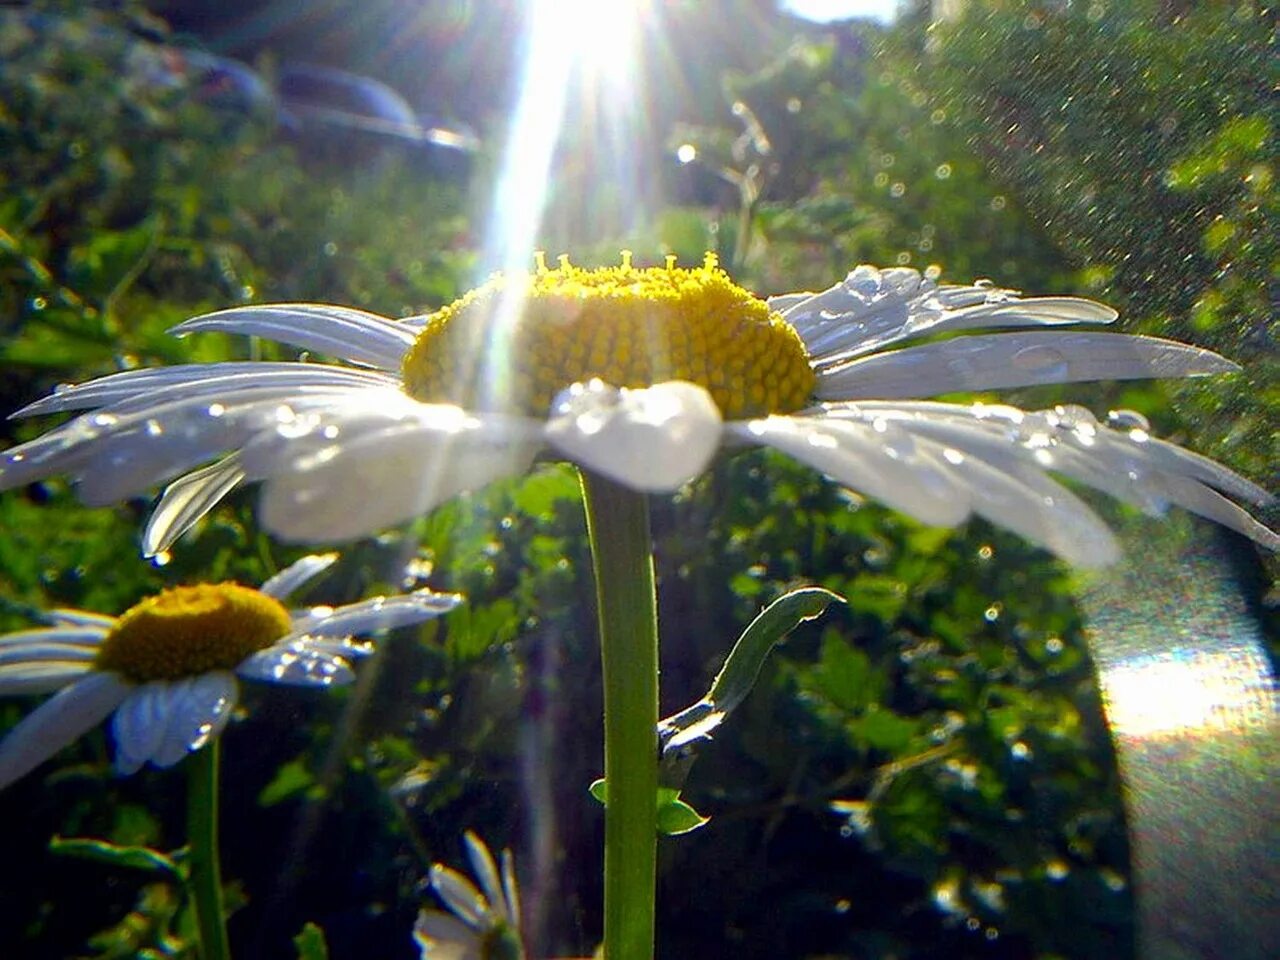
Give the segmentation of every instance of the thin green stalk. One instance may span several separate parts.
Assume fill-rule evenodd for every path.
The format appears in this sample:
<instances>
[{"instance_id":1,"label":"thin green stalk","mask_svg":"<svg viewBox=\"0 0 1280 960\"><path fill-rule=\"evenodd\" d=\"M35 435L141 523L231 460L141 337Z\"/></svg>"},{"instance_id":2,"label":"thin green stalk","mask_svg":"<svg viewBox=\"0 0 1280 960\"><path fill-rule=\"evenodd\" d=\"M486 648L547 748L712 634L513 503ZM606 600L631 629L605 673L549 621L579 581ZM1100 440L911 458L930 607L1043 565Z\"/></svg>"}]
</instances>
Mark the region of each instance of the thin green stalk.
<instances>
[{"instance_id":1,"label":"thin green stalk","mask_svg":"<svg viewBox=\"0 0 1280 960\"><path fill-rule=\"evenodd\" d=\"M582 470L582 484L595 576L601 641L604 696L606 804L604 879L604 955L607 960L653 960L655 911L658 678L656 600L646 497L602 477Z\"/></svg>"},{"instance_id":2,"label":"thin green stalk","mask_svg":"<svg viewBox=\"0 0 1280 960\"><path fill-rule=\"evenodd\" d=\"M202 960L228 960L229 953L225 921L219 860L218 831L218 816L220 737L215 737L203 748L195 751L187 761L188 787L187 812L190 876L190 890L196 910Z\"/></svg>"}]
</instances>

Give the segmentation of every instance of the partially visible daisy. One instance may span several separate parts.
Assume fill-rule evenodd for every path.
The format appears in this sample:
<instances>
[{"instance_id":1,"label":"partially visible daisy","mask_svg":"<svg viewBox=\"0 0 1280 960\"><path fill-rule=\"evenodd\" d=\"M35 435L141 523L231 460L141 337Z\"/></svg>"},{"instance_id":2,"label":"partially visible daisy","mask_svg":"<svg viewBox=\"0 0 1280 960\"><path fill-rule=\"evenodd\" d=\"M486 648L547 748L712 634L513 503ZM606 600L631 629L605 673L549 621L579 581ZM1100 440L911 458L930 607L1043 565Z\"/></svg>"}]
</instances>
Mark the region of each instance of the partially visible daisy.
<instances>
[{"instance_id":1,"label":"partially visible daisy","mask_svg":"<svg viewBox=\"0 0 1280 960\"><path fill-rule=\"evenodd\" d=\"M510 851L503 851L501 875L488 847L473 832L463 835L468 858L479 888L462 874L441 864L432 865L430 884L449 911L422 909L415 924L413 935L421 950L421 960L521 960L525 955L519 929L520 906Z\"/></svg>"},{"instance_id":2,"label":"partially visible daisy","mask_svg":"<svg viewBox=\"0 0 1280 960\"><path fill-rule=\"evenodd\" d=\"M52 625L0 636L0 695L58 692L21 721L0 744L0 789L20 778L114 712L111 726L116 748L115 769L129 775L147 763L168 768L221 733L238 701L238 677L277 683L325 687L354 679L350 661L372 652L372 644L355 640L357 635L413 624L445 613L460 603L460 596L421 590L405 595L374 598L339 607L319 606L291 612L280 602L333 563L337 554L306 556L254 589L232 583L172 587L141 601L118 618L63 608L47 613Z\"/></svg>"},{"instance_id":3,"label":"partially visible daisy","mask_svg":"<svg viewBox=\"0 0 1280 960\"><path fill-rule=\"evenodd\" d=\"M211 331L260 336L339 358L347 363L233 362L126 371L60 390L16 414L94 410L0 456L0 490L66 472L88 504L111 503L171 479L143 537L147 553L162 551L232 489L245 482L264 481L259 517L267 528L284 539L312 542L352 539L424 513L457 493L526 471L538 456L561 457L640 492L673 491L702 472L719 449L761 444L782 451L853 489L932 525L956 525L976 513L1084 566L1109 563L1119 552L1110 531L1081 500L1051 477L1056 472L1152 513L1178 504L1276 549L1280 539L1232 500L1268 503L1267 492L1215 462L1153 437L1140 415L1120 411L1103 423L1077 405L1030 412L1003 405L926 402L933 395L1083 381L1196 376L1238 369L1215 353L1162 339L1056 328L1112 322L1115 310L1074 296L1022 298L985 280L967 285L939 284L910 269L861 266L826 291L758 299L731 281L710 257L701 268L635 268L625 252L621 266L584 271L569 264L496 278L433 314L399 321L340 306L289 304L236 308L196 318L174 328L177 335ZM903 347L905 341L954 332L966 335Z\"/></svg>"}]
</instances>

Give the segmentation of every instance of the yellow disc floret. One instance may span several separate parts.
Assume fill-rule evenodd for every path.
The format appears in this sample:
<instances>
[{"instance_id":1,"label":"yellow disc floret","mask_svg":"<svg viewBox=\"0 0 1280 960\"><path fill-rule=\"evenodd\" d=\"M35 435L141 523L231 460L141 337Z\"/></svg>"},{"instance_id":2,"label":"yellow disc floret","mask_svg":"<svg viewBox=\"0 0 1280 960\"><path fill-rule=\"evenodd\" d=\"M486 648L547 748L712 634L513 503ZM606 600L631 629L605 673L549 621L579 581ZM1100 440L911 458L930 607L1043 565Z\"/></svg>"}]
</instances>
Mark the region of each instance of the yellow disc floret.
<instances>
[{"instance_id":1,"label":"yellow disc floret","mask_svg":"<svg viewBox=\"0 0 1280 960\"><path fill-rule=\"evenodd\" d=\"M690 381L708 389L726 420L796 411L808 404L815 380L804 345L794 328L762 301L731 281L710 255L700 268L634 268L626 251L621 266L593 269L576 268L563 256L557 269L547 269L540 258L536 272L498 276L432 315L403 360L402 372L407 392L422 402L451 403L472 409L546 416L554 397L567 386L597 378L615 387L639 388L674 380Z\"/></svg>"},{"instance_id":2,"label":"yellow disc floret","mask_svg":"<svg viewBox=\"0 0 1280 960\"><path fill-rule=\"evenodd\" d=\"M248 656L271 645L290 631L291 621L287 610L276 600L254 589L231 583L174 587L144 600L124 613L99 648L95 667L116 672L137 683L193 677L214 670L232 670Z\"/></svg>"}]
</instances>

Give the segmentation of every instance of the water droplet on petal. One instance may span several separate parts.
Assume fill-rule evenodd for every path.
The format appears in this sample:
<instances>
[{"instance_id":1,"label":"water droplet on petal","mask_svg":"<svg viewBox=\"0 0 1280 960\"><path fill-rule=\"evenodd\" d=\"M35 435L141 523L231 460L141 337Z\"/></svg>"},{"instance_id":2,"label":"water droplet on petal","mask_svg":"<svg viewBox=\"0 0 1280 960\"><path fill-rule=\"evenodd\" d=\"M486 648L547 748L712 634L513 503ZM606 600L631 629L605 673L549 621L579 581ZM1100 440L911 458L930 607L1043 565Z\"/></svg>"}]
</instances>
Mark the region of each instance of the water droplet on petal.
<instances>
[{"instance_id":1,"label":"water droplet on petal","mask_svg":"<svg viewBox=\"0 0 1280 960\"><path fill-rule=\"evenodd\" d=\"M1023 348L1013 356L1011 362L1014 367L1045 379L1064 377L1068 373L1069 367L1066 357L1058 348L1041 345Z\"/></svg>"},{"instance_id":2,"label":"water droplet on petal","mask_svg":"<svg viewBox=\"0 0 1280 960\"><path fill-rule=\"evenodd\" d=\"M1126 409L1109 410L1107 417L1108 425L1119 430L1126 430L1139 429L1145 431L1150 431L1150 424L1146 417L1137 411Z\"/></svg>"}]
</instances>

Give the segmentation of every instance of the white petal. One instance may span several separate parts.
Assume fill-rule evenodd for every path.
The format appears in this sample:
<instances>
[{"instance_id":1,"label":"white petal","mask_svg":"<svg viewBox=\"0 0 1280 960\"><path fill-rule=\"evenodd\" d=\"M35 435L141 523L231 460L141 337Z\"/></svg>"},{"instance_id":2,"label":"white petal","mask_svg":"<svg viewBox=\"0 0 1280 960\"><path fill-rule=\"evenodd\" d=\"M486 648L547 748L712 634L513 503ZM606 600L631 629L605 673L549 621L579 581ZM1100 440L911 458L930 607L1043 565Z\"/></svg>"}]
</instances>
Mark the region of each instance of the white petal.
<instances>
[{"instance_id":1,"label":"white petal","mask_svg":"<svg viewBox=\"0 0 1280 960\"><path fill-rule=\"evenodd\" d=\"M862 418L871 414L893 419L911 433L995 464L1009 463L1011 456L1028 469L1059 472L1157 516L1172 502L1233 529L1274 550L1280 543L1279 537L1209 487L1217 487L1234 496L1266 504L1270 499L1263 489L1209 459L1147 435L1145 430L1118 430L1105 426L1082 407L1057 407L1049 410L1025 412L1008 407L930 403L868 403L830 409L829 416Z\"/></svg>"},{"instance_id":2,"label":"white petal","mask_svg":"<svg viewBox=\"0 0 1280 960\"><path fill-rule=\"evenodd\" d=\"M63 690L39 706L12 729L0 745L0 789L20 778L102 721L127 696L130 686L111 673L92 673Z\"/></svg>"},{"instance_id":3,"label":"white petal","mask_svg":"<svg viewBox=\"0 0 1280 960\"><path fill-rule=\"evenodd\" d=\"M480 939L476 932L455 917L438 910L421 910L413 930L414 939L421 949L420 960L483 960Z\"/></svg>"},{"instance_id":4,"label":"white petal","mask_svg":"<svg viewBox=\"0 0 1280 960\"><path fill-rule=\"evenodd\" d=\"M122 371L79 384L59 387L54 393L13 413L12 418L94 408L108 408L118 416L146 406L158 406L173 400L255 387L277 391L305 387L395 386L398 381L376 372L315 363L252 361L178 365Z\"/></svg>"},{"instance_id":5,"label":"white petal","mask_svg":"<svg viewBox=\"0 0 1280 960\"><path fill-rule=\"evenodd\" d=\"M98 651L96 647L70 643L47 641L33 641L24 643L0 645L0 666L47 661L80 662L89 663L96 658Z\"/></svg>"},{"instance_id":6,"label":"white petal","mask_svg":"<svg viewBox=\"0 0 1280 960\"><path fill-rule=\"evenodd\" d=\"M331 566L340 556L336 553L307 555L301 558L263 583L259 589L263 593L278 600L283 600Z\"/></svg>"},{"instance_id":7,"label":"white petal","mask_svg":"<svg viewBox=\"0 0 1280 960\"><path fill-rule=\"evenodd\" d=\"M93 671L91 662L76 660L72 661L43 661L35 663L20 663L0 666L0 695L26 695L47 693L61 688Z\"/></svg>"},{"instance_id":8,"label":"white petal","mask_svg":"<svg viewBox=\"0 0 1280 960\"><path fill-rule=\"evenodd\" d=\"M505 907L505 914L510 924L518 930L520 926L521 914L521 906L512 857L509 850L504 850L502 854L502 879Z\"/></svg>"},{"instance_id":9,"label":"white petal","mask_svg":"<svg viewBox=\"0 0 1280 960\"><path fill-rule=\"evenodd\" d=\"M189 753L202 747L210 738L219 734L226 725L237 701L238 691L234 675L226 671L214 671L198 677L186 679L169 685L165 699L167 711L164 736L149 759L154 766L167 767L175 764Z\"/></svg>"},{"instance_id":10,"label":"white petal","mask_svg":"<svg viewBox=\"0 0 1280 960\"><path fill-rule=\"evenodd\" d=\"M439 864L434 864L429 875L432 887L452 912L474 929L481 930L488 929L492 924L491 914L487 901L471 882L461 874Z\"/></svg>"},{"instance_id":11,"label":"white petal","mask_svg":"<svg viewBox=\"0 0 1280 960\"><path fill-rule=\"evenodd\" d=\"M290 635L279 642L284 643L297 635L336 637L392 629L425 621L449 612L463 601L461 595L436 593L427 588L407 594L373 598L336 608L323 608L294 622Z\"/></svg>"},{"instance_id":12,"label":"white petal","mask_svg":"<svg viewBox=\"0 0 1280 960\"><path fill-rule=\"evenodd\" d=\"M346 659L299 642L288 645L277 645L251 655L238 666L236 672L244 678L289 685L325 687L350 683L355 675Z\"/></svg>"},{"instance_id":13,"label":"white petal","mask_svg":"<svg viewBox=\"0 0 1280 960\"><path fill-rule=\"evenodd\" d=\"M65 608L57 608L47 611L46 615L49 620L59 625L69 625L93 628L99 630L97 639L101 639L117 623L117 618L111 616L84 611ZM80 642L89 642L87 638L89 631L85 630L86 638Z\"/></svg>"},{"instance_id":14,"label":"white petal","mask_svg":"<svg viewBox=\"0 0 1280 960\"><path fill-rule=\"evenodd\" d=\"M480 882L481 888L490 908L490 913L499 913L509 924L515 919L507 912L505 898L495 861L486 845L471 831L464 833L464 842L473 874Z\"/></svg>"},{"instance_id":15,"label":"white petal","mask_svg":"<svg viewBox=\"0 0 1280 960\"><path fill-rule=\"evenodd\" d=\"M1119 546L1109 529L1082 501L1048 477L1022 465L996 465L972 456L953 469L966 477L974 511L996 525L1007 528L1078 566L1090 568L1108 565L1120 558Z\"/></svg>"},{"instance_id":16,"label":"white petal","mask_svg":"<svg viewBox=\"0 0 1280 960\"><path fill-rule=\"evenodd\" d=\"M294 653L305 651L317 653L346 662L370 655L376 651L374 642L358 640L351 636L322 638L313 636L305 636L293 640L288 646Z\"/></svg>"},{"instance_id":17,"label":"white petal","mask_svg":"<svg viewBox=\"0 0 1280 960\"><path fill-rule=\"evenodd\" d=\"M169 682L150 682L134 690L115 712L112 721L112 735L116 746L115 769L121 775L129 775L135 772L154 756L165 736L169 714Z\"/></svg>"},{"instance_id":18,"label":"white petal","mask_svg":"<svg viewBox=\"0 0 1280 960\"><path fill-rule=\"evenodd\" d=\"M1118 317L1115 310L1097 302L1075 297L1038 297L1025 300L1013 298L980 303L957 310L938 309L935 298L924 299L922 311L913 308L903 326L873 334L866 334L850 338L839 335L838 320L832 320L833 329L819 349L810 351L814 366L828 367L856 357L883 350L895 343L928 335L975 329L1000 327L1011 328L1071 325L1085 323L1109 324Z\"/></svg>"},{"instance_id":19,"label":"white petal","mask_svg":"<svg viewBox=\"0 0 1280 960\"><path fill-rule=\"evenodd\" d=\"M0 650L8 646L18 646L33 643L66 643L80 645L93 645L99 643L109 630L114 619L103 625L80 625L45 627L23 630L0 636ZM74 624L69 615L80 611L62 611L68 616L60 616L58 611L51 611L49 617Z\"/></svg>"},{"instance_id":20,"label":"white petal","mask_svg":"<svg viewBox=\"0 0 1280 960\"><path fill-rule=\"evenodd\" d=\"M157 403L144 396L129 413L102 411L82 415L36 439L0 453L0 490L66 471L79 481L81 498L92 505L101 505L130 496L226 451L237 448L261 432L288 431L324 411L362 402L371 405L387 394L403 399L400 389L361 385L345 387L290 387L282 391L250 386L230 391L219 385L216 393L190 396L180 387L180 396Z\"/></svg>"},{"instance_id":21,"label":"white petal","mask_svg":"<svg viewBox=\"0 0 1280 960\"><path fill-rule=\"evenodd\" d=\"M143 556L152 557L167 549L245 479L245 474L235 453L217 462L192 472L168 485L149 518L143 537Z\"/></svg>"},{"instance_id":22,"label":"white petal","mask_svg":"<svg viewBox=\"0 0 1280 960\"><path fill-rule=\"evenodd\" d=\"M1190 478L1171 474L1162 474L1160 482L1170 502L1238 532L1273 551L1280 550L1280 534L1267 528L1244 510L1215 491Z\"/></svg>"},{"instance_id":23,"label":"white petal","mask_svg":"<svg viewBox=\"0 0 1280 960\"><path fill-rule=\"evenodd\" d=\"M258 472L268 478L260 503L259 515L264 527L283 539L298 542L331 542L358 538L426 513L461 492L477 489L495 480L527 471L541 445L532 421L497 415L470 416L455 407L411 403L417 408L408 416L366 433L336 439L317 449L314 444L280 445L274 450L245 450L246 463L252 454Z\"/></svg>"},{"instance_id":24,"label":"white petal","mask_svg":"<svg viewBox=\"0 0 1280 960\"><path fill-rule=\"evenodd\" d=\"M1117 334L1032 332L977 335L918 346L857 360L820 373L815 394L826 400L888 399L922 397L957 391L974 391L1093 380L1117 380L1193 376L1238 370L1235 364L1209 351L1165 340Z\"/></svg>"},{"instance_id":25,"label":"white petal","mask_svg":"<svg viewBox=\"0 0 1280 960\"><path fill-rule=\"evenodd\" d=\"M642 389L618 389L594 380L587 384L576 384L556 396L545 432L548 443L570 460L633 489L650 492L672 491L702 473L719 447L723 431L720 412L706 389L678 380Z\"/></svg>"},{"instance_id":26,"label":"white petal","mask_svg":"<svg viewBox=\"0 0 1280 960\"><path fill-rule=\"evenodd\" d=\"M390 319L363 311L334 305L306 303L285 303L233 308L197 317L177 325L169 331L178 336L209 330L259 336L385 370L397 370L404 354L415 340L415 332Z\"/></svg>"},{"instance_id":27,"label":"white petal","mask_svg":"<svg viewBox=\"0 0 1280 960\"><path fill-rule=\"evenodd\" d=\"M729 429L744 440L773 447L833 477L837 481L929 524L951 527L966 518L971 510L964 488L930 457L918 455L909 436L895 424L875 419L862 422L801 416L775 416L760 420L730 424Z\"/></svg>"}]
</instances>

